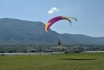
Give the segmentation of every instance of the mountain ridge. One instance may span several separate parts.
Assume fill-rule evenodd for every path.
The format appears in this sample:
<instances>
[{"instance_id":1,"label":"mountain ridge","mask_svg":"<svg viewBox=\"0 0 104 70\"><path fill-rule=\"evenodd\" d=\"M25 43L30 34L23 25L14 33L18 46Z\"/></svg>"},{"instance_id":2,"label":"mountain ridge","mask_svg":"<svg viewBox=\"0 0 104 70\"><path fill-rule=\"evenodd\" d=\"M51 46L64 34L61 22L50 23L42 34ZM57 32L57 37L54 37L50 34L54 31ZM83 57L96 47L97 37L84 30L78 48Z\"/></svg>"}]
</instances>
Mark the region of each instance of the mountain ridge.
<instances>
[{"instance_id":1,"label":"mountain ridge","mask_svg":"<svg viewBox=\"0 0 104 70\"><path fill-rule=\"evenodd\" d=\"M0 18L0 44L15 44L13 43L18 44L31 44L42 43L40 44L45 43L45 44L49 43L53 43L51 44L58 42L56 41L61 40L63 44L95 44L104 45L104 37L93 37L81 34L70 34L66 33L60 34L55 31L52 31L50 28L48 32L45 32L44 28L45 24L40 21L36 21L36 22L33 21L23 20L12 18Z\"/></svg>"}]
</instances>

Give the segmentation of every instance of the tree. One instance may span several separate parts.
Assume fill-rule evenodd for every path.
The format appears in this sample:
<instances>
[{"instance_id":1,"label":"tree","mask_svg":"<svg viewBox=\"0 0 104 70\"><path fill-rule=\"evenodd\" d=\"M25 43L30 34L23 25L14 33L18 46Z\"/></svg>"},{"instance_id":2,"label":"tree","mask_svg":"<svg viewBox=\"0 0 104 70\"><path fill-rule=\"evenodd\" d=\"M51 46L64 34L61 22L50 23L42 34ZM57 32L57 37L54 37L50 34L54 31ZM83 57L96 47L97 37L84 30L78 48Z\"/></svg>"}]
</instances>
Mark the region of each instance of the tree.
<instances>
[{"instance_id":1,"label":"tree","mask_svg":"<svg viewBox=\"0 0 104 70\"><path fill-rule=\"evenodd\" d=\"M4 53L4 50L1 50L0 53Z\"/></svg>"}]
</instances>

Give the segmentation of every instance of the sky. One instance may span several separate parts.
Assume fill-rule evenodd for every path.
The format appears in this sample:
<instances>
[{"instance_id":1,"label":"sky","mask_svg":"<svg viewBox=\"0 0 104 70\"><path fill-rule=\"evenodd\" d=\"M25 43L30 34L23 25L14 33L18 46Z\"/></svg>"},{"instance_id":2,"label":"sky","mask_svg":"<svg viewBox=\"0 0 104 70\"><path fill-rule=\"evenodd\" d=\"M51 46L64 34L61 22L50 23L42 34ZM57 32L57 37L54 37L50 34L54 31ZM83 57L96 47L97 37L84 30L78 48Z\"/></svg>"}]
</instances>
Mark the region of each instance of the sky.
<instances>
[{"instance_id":1,"label":"sky","mask_svg":"<svg viewBox=\"0 0 104 70\"><path fill-rule=\"evenodd\" d=\"M72 27L71 24L66 20L61 20L52 25L50 29L57 32L57 33L64 34L62 33L77 34L82 34L93 37L104 37L104 0L0 0L0 18L14 18L23 20L34 21L34 22L36 21L40 21L44 23L45 24L52 18L58 16L64 16L68 17L72 16L78 19L77 23L75 20L71 19L70 19L72 22Z\"/></svg>"}]
</instances>

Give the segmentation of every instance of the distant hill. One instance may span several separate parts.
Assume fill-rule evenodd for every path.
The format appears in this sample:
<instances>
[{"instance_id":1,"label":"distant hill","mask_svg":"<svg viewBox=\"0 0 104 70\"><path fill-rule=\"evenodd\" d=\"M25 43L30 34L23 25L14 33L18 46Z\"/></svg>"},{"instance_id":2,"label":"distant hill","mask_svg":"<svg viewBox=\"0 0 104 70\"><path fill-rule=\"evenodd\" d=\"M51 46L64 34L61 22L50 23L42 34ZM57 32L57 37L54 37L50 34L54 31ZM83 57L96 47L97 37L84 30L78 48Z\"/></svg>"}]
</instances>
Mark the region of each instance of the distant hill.
<instances>
[{"instance_id":1,"label":"distant hill","mask_svg":"<svg viewBox=\"0 0 104 70\"><path fill-rule=\"evenodd\" d=\"M59 37L63 42L73 44L87 44L100 45L104 45L104 37L92 37L84 35L78 34L63 34L59 35Z\"/></svg>"},{"instance_id":2,"label":"distant hill","mask_svg":"<svg viewBox=\"0 0 104 70\"><path fill-rule=\"evenodd\" d=\"M0 21L0 42L1 46L3 44L41 44L39 43L43 44L43 43L45 44L50 43L52 44L57 42L57 40L61 40L63 42L61 43L68 44L99 44L104 45L104 37L92 37L84 35L78 34L60 34L54 31L53 32L50 28L49 32L45 32L44 29L45 24L41 22L37 22L22 20L10 18L1 18Z\"/></svg>"}]
</instances>

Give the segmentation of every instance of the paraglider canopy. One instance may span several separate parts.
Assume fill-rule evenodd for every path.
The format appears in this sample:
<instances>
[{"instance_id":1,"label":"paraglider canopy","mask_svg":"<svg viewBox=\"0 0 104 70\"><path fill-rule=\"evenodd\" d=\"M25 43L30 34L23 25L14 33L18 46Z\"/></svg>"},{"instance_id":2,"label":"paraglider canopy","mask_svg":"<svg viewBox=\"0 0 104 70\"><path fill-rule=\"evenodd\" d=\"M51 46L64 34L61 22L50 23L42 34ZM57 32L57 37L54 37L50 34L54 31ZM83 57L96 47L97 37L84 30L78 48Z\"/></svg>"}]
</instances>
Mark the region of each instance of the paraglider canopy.
<instances>
[{"instance_id":1,"label":"paraglider canopy","mask_svg":"<svg viewBox=\"0 0 104 70\"><path fill-rule=\"evenodd\" d=\"M45 31L48 32L49 28L56 22L62 20L67 20L71 23L72 23L70 19L68 18L74 19L76 21L78 20L74 17L69 17L61 16L57 16L53 18L48 21L45 26ZM72 25L71 24L71 26L72 26Z\"/></svg>"},{"instance_id":2,"label":"paraglider canopy","mask_svg":"<svg viewBox=\"0 0 104 70\"><path fill-rule=\"evenodd\" d=\"M52 25L56 22L60 20L68 20L71 24L71 20L68 18L64 16L59 16L55 17L51 19L46 23L45 28L46 33Z\"/></svg>"},{"instance_id":3,"label":"paraglider canopy","mask_svg":"<svg viewBox=\"0 0 104 70\"><path fill-rule=\"evenodd\" d=\"M69 17L67 18L71 18L75 20L76 21L78 20L74 17Z\"/></svg>"}]
</instances>

